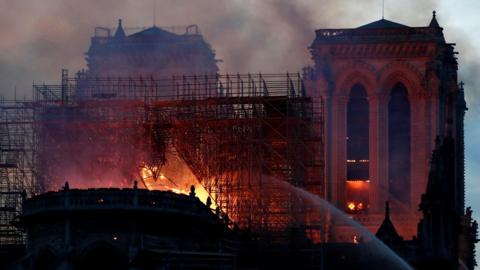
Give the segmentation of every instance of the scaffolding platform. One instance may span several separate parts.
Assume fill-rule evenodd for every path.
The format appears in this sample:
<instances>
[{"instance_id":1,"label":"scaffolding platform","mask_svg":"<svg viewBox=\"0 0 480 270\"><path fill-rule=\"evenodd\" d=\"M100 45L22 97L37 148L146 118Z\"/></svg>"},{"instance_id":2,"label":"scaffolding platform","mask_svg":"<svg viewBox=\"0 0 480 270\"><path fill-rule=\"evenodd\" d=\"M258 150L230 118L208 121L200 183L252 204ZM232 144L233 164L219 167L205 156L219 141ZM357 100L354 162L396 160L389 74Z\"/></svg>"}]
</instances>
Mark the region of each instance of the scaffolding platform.
<instances>
[{"instance_id":1,"label":"scaffolding platform","mask_svg":"<svg viewBox=\"0 0 480 270\"><path fill-rule=\"evenodd\" d=\"M2 137L3 158L0 166L2 190L16 195L1 195L16 202L5 200L5 206L12 204L17 212L10 214L3 210L2 225L11 222L20 210L21 198L14 192L26 190L32 194L58 189L67 181L78 179L86 187L128 187L135 180L144 180L139 172L148 168L156 181L163 177L162 172L172 155L192 173L195 182L203 187L213 202L211 207L216 207L232 224L260 235L279 235L294 231L316 242L321 241L326 229L319 225L320 214L308 210L308 204L289 190L285 183L306 189L320 196L324 196L323 124L323 103L306 96L302 77L298 74L254 74L180 76L164 79L142 78L91 78L79 75L70 79L67 71L63 71L61 85L33 85L34 97L32 101L1 105L2 118L0 122ZM175 188L175 179L171 179Z\"/></svg>"}]
</instances>

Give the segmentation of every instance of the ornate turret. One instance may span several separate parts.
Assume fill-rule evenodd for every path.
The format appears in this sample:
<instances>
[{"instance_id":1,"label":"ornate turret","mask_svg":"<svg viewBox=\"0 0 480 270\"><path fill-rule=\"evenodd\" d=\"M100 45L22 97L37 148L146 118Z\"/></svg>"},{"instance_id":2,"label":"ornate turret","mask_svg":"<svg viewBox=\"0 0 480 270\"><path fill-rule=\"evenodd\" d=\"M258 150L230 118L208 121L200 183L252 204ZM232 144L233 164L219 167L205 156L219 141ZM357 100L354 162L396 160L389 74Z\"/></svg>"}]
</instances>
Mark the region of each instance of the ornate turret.
<instances>
[{"instance_id":1,"label":"ornate turret","mask_svg":"<svg viewBox=\"0 0 480 270\"><path fill-rule=\"evenodd\" d=\"M476 241L476 224L471 217L471 211L464 212L463 201L458 196L458 181L464 181L458 177L456 170L457 157L455 149L455 140L448 136L441 142L438 137L435 142L436 147L432 155L431 165L426 193L422 195L420 206L422 213L422 219L419 224L419 235L420 247L423 253L421 264L436 265L435 269L457 269L459 260L465 264L469 265L469 270L474 263L473 256L475 251L473 246Z\"/></svg>"},{"instance_id":2,"label":"ornate turret","mask_svg":"<svg viewBox=\"0 0 480 270\"><path fill-rule=\"evenodd\" d=\"M440 26L436 18L436 11L433 11L432 14L433 15L432 18L431 23L430 21L429 27L434 28L440 28Z\"/></svg>"},{"instance_id":3,"label":"ornate turret","mask_svg":"<svg viewBox=\"0 0 480 270\"><path fill-rule=\"evenodd\" d=\"M400 244L403 240L403 239L397 232L390 218L390 208L388 200L385 204L385 216L383 221L376 234L376 236L386 244L389 246L394 246Z\"/></svg>"},{"instance_id":4,"label":"ornate turret","mask_svg":"<svg viewBox=\"0 0 480 270\"><path fill-rule=\"evenodd\" d=\"M466 214L461 217L459 239L459 260L470 269L474 269L477 265L475 257L475 244L479 242L478 235L478 225L477 221L473 220L472 214L472 210L469 206L464 213Z\"/></svg>"},{"instance_id":5,"label":"ornate turret","mask_svg":"<svg viewBox=\"0 0 480 270\"><path fill-rule=\"evenodd\" d=\"M433 11L432 14L432 18L430 22L428 27L431 28L435 36L438 38L439 42L445 42L444 36L443 33L443 29L438 22L436 16L436 11Z\"/></svg>"},{"instance_id":6,"label":"ornate turret","mask_svg":"<svg viewBox=\"0 0 480 270\"><path fill-rule=\"evenodd\" d=\"M126 35L123 28L122 23L122 19L119 19L118 22L118 26L116 31L114 37L116 40L123 40L126 36Z\"/></svg>"}]
</instances>

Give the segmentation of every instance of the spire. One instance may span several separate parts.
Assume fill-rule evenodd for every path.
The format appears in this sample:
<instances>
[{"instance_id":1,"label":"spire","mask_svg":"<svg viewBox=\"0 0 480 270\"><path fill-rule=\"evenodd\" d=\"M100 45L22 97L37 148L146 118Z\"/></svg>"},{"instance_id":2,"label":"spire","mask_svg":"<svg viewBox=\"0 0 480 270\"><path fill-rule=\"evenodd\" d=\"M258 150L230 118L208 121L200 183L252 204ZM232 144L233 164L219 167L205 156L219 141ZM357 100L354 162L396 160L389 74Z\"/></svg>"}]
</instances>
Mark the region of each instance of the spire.
<instances>
[{"instance_id":1,"label":"spire","mask_svg":"<svg viewBox=\"0 0 480 270\"><path fill-rule=\"evenodd\" d=\"M385 0L383 0L382 3L382 21L384 19L385 7Z\"/></svg>"},{"instance_id":2,"label":"spire","mask_svg":"<svg viewBox=\"0 0 480 270\"><path fill-rule=\"evenodd\" d=\"M376 233L376 236L386 244L389 246L397 245L401 243L403 239L397 232L391 220L390 219L390 208L389 203L387 200L385 203L385 217L382 223Z\"/></svg>"},{"instance_id":3,"label":"spire","mask_svg":"<svg viewBox=\"0 0 480 270\"><path fill-rule=\"evenodd\" d=\"M118 22L118 26L114 36L115 39L124 39L126 36L124 30L122 26L122 19L119 19Z\"/></svg>"},{"instance_id":4,"label":"spire","mask_svg":"<svg viewBox=\"0 0 480 270\"><path fill-rule=\"evenodd\" d=\"M434 28L440 28L440 26L436 18L436 11L433 11L432 14L433 15L432 18L431 23L430 21L429 27Z\"/></svg>"},{"instance_id":5,"label":"spire","mask_svg":"<svg viewBox=\"0 0 480 270\"><path fill-rule=\"evenodd\" d=\"M157 2L158 1L154 0L153 7L153 25L155 28L156 24L156 12Z\"/></svg>"}]
</instances>

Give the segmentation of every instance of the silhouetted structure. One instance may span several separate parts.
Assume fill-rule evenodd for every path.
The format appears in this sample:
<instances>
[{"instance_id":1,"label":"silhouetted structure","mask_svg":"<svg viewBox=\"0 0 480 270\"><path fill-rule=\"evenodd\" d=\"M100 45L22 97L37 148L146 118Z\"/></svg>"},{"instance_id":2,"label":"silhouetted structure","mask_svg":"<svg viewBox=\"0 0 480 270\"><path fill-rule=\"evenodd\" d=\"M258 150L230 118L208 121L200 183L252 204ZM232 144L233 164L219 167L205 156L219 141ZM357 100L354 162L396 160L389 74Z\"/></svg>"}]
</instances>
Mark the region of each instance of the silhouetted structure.
<instances>
[{"instance_id":1,"label":"silhouetted structure","mask_svg":"<svg viewBox=\"0 0 480 270\"><path fill-rule=\"evenodd\" d=\"M473 268L478 226L464 204L464 165L463 120L466 109L462 86L457 81L457 63L453 44L447 44L434 14L428 27L410 27L383 19L354 29L319 29L311 48L316 67L305 71L306 78L290 74L218 75L213 52L193 26L180 35L155 27L128 36L120 21L114 36L106 29L97 29L87 56L88 68L70 79L64 70L61 85L34 85L35 100L0 107L5 116L0 131L15 138L0 142L2 147L16 155L2 155L0 173L5 207L1 217L9 234L1 240L23 242L24 235L13 227L25 189L29 194L51 190L67 177L86 190L73 190L66 185L63 191L45 193L25 201L20 225L26 228L27 243L24 267L126 267L195 267L203 269L283 269L386 269L404 269L401 261L377 240L357 234L349 216L336 219L334 211L314 199L325 198L364 225L388 246L418 270ZM172 190L177 193L131 189L86 189L98 185L127 186L137 177L146 189ZM230 240L232 229L240 236L241 246ZM388 257L377 256L376 251L387 252ZM206 208L195 196L206 202Z\"/></svg>"},{"instance_id":2,"label":"silhouetted structure","mask_svg":"<svg viewBox=\"0 0 480 270\"><path fill-rule=\"evenodd\" d=\"M394 246L400 244L403 240L403 238L399 236L390 218L390 209L389 202L386 202L385 207L385 217L382 223L376 233L376 237L377 237L389 246Z\"/></svg>"},{"instance_id":3,"label":"silhouetted structure","mask_svg":"<svg viewBox=\"0 0 480 270\"><path fill-rule=\"evenodd\" d=\"M81 73L82 76L95 77L140 77L169 78L173 75L193 75L216 74L218 70L215 54L210 46L203 38L197 25L173 28L169 31L156 26L148 28L130 35L126 34L122 25L122 20L119 20L117 29L112 37L110 29L97 27L89 49L86 55L88 70Z\"/></svg>"},{"instance_id":4,"label":"silhouetted structure","mask_svg":"<svg viewBox=\"0 0 480 270\"><path fill-rule=\"evenodd\" d=\"M447 135L454 139L454 150L457 157L455 167L455 181L450 190L454 193L456 211L464 211L464 164L463 119L466 108L462 89L457 80L458 67L454 45L445 41L442 30L434 14L429 25L425 27L410 27L383 19L352 29L320 29L316 31L316 37L310 48L315 63L311 81L307 87L309 95L323 98L325 102L326 174L326 198L340 208L350 214L374 233L383 220L382 208L384 201L390 201L393 210L391 216L400 235L406 239L411 239L416 233L420 214L418 207L421 197L427 186L430 156L434 148L434 140L438 135L442 141ZM347 241L354 233L337 225L334 229L335 241Z\"/></svg>"},{"instance_id":5,"label":"silhouetted structure","mask_svg":"<svg viewBox=\"0 0 480 270\"><path fill-rule=\"evenodd\" d=\"M432 156L430 173L426 192L422 197L420 208L422 212L422 218L419 224L418 240L422 254L419 264L419 269L456 269L460 267L459 263L466 266L469 269L473 269L476 264L474 244L478 242L477 235L477 227L476 222L471 220L471 209L463 209L463 204L452 190L456 189L457 181L456 166L458 157L455 148L455 142L450 136L445 138L442 143L437 137L436 146Z\"/></svg>"},{"instance_id":6,"label":"silhouetted structure","mask_svg":"<svg viewBox=\"0 0 480 270\"><path fill-rule=\"evenodd\" d=\"M233 269L235 257L239 246L225 223L193 195L189 196L176 194L172 192L150 191L143 189L92 189L86 190L70 189L67 183L62 191L45 193L25 201L21 222L28 233L26 255L21 264L24 269L195 269Z\"/></svg>"}]
</instances>

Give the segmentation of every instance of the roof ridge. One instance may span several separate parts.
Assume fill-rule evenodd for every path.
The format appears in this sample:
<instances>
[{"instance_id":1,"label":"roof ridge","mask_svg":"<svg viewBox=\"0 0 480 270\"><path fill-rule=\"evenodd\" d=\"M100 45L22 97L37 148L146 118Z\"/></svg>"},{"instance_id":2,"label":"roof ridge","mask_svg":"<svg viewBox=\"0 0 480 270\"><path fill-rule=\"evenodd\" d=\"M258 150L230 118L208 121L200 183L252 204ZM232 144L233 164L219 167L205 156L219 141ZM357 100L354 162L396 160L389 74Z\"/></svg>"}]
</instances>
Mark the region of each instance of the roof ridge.
<instances>
[{"instance_id":1,"label":"roof ridge","mask_svg":"<svg viewBox=\"0 0 480 270\"><path fill-rule=\"evenodd\" d=\"M382 18L382 19L363 25L357 28L358 29L376 29L395 28L409 28L411 27L395 22Z\"/></svg>"},{"instance_id":2,"label":"roof ridge","mask_svg":"<svg viewBox=\"0 0 480 270\"><path fill-rule=\"evenodd\" d=\"M135 33L129 36L129 37L148 36L162 35L170 37L179 36L176 34L171 32L157 26L153 26Z\"/></svg>"}]
</instances>

